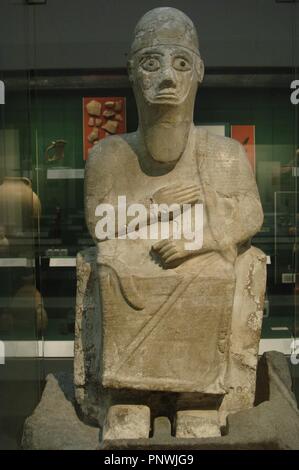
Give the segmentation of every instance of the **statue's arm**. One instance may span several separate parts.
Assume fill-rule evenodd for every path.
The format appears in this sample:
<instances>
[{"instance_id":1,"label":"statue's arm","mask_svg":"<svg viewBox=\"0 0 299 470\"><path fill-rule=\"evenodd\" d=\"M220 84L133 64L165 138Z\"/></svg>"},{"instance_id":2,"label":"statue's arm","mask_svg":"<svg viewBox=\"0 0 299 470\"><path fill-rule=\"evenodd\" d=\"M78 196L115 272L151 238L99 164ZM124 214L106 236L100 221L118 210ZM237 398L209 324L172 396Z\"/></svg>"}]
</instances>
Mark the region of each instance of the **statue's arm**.
<instances>
[{"instance_id":1,"label":"statue's arm","mask_svg":"<svg viewBox=\"0 0 299 470\"><path fill-rule=\"evenodd\" d=\"M118 199L119 196L127 196L127 194L120 194L117 185L120 175L120 156L122 149L117 139L108 138L101 141L90 152L85 169L84 193L85 205L85 219L89 233L96 243L104 241L110 238L115 238L126 233L131 230L127 226L128 220L119 220L119 210L121 203ZM142 200L127 200L126 204L134 203L141 204L146 210L146 214L144 220L140 220L139 228L150 223L150 208L152 201L151 195L149 195ZM111 236L99 236L99 230L96 230L98 222L104 217L112 223L107 223L112 230ZM106 207L109 211L104 214L96 211L101 206L104 212ZM123 169L125 172L125 165Z\"/></svg>"},{"instance_id":2,"label":"statue's arm","mask_svg":"<svg viewBox=\"0 0 299 470\"><path fill-rule=\"evenodd\" d=\"M113 185L112 181L113 177L111 170L109 167L109 155L107 155L107 146L104 141L102 141L94 147L91 151L85 167L84 188L85 219L88 230L92 238L97 242L99 241L96 236L95 231L98 218L96 215L96 209L99 204L110 203L110 196Z\"/></svg>"},{"instance_id":3,"label":"statue's arm","mask_svg":"<svg viewBox=\"0 0 299 470\"><path fill-rule=\"evenodd\" d=\"M263 223L263 212L257 187L256 182L243 146L240 144L236 144L236 155L232 155L238 163L238 180L234 188L234 181L232 181L232 189L230 194L223 195L218 192L215 196L215 213L220 217L212 219L211 227L214 238L222 251L231 248L237 248L252 238L260 230Z\"/></svg>"},{"instance_id":4,"label":"statue's arm","mask_svg":"<svg viewBox=\"0 0 299 470\"><path fill-rule=\"evenodd\" d=\"M186 250L185 246L186 240L164 240L156 243L153 248L161 257L166 267L173 267L181 263L187 259L204 253L213 252L219 252L233 263L237 255L239 246L250 240L261 228L263 221L263 212L254 176L253 176L244 148L239 143L235 142L232 153L226 155L226 158L230 158L234 160L235 168L237 177L237 181L231 180L231 191L224 193L221 189L221 185L217 185L209 184L204 196L203 242L201 248L192 250Z\"/></svg>"}]
</instances>

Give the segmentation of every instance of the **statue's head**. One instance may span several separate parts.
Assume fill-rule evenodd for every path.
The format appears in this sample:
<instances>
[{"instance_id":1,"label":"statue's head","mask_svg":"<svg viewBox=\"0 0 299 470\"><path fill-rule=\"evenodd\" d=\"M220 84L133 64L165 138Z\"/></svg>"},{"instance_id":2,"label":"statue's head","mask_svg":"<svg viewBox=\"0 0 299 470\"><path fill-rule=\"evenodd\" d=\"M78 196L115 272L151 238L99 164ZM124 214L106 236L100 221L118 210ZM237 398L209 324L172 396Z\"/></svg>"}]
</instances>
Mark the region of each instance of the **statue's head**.
<instances>
[{"instance_id":1,"label":"statue's head","mask_svg":"<svg viewBox=\"0 0 299 470\"><path fill-rule=\"evenodd\" d=\"M137 102L142 101L150 105L158 105L165 104L175 106L185 103L187 99L193 105L198 85L203 80L204 68L199 52L197 34L193 23L185 14L174 8L165 7L154 9L146 13L138 22L135 30L128 63L129 76L134 88Z\"/></svg>"}]
</instances>

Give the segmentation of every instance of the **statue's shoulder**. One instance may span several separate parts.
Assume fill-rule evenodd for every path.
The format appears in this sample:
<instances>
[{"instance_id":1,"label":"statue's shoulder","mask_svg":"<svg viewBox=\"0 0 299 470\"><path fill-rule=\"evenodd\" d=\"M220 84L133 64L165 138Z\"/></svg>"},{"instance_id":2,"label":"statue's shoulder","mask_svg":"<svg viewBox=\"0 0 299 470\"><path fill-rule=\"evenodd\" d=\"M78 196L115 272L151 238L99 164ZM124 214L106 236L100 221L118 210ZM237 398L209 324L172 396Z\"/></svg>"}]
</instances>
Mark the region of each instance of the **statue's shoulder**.
<instances>
[{"instance_id":1,"label":"statue's shoulder","mask_svg":"<svg viewBox=\"0 0 299 470\"><path fill-rule=\"evenodd\" d=\"M243 159L244 150L243 146L239 142L232 138L215 134L202 127L198 126L196 128L197 141L200 146L205 146L208 154L212 154L216 157L220 159L226 159L229 157L230 160L238 160Z\"/></svg>"},{"instance_id":2,"label":"statue's shoulder","mask_svg":"<svg viewBox=\"0 0 299 470\"><path fill-rule=\"evenodd\" d=\"M111 167L121 158L125 159L130 147L130 143L134 138L135 133L127 133L129 134L112 135L98 141L89 152L87 163L88 168L92 168L100 166Z\"/></svg>"},{"instance_id":3,"label":"statue's shoulder","mask_svg":"<svg viewBox=\"0 0 299 470\"><path fill-rule=\"evenodd\" d=\"M196 144L198 149L197 154L198 158L203 158L202 174L203 178L207 178L212 185L219 191L224 194L230 194L233 192L246 190L256 192L256 184L253 175L250 163L247 157L244 146L237 141L231 138L218 135L212 133L203 128L196 128L197 135L196 140Z\"/></svg>"}]
</instances>

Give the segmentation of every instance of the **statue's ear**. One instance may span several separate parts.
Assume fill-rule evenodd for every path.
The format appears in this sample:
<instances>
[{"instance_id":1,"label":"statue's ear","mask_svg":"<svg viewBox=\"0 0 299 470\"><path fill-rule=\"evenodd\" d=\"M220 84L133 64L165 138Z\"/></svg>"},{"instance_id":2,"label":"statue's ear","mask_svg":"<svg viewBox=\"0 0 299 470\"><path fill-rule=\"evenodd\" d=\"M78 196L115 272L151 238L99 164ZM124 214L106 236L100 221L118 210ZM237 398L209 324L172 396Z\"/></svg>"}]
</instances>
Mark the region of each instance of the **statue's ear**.
<instances>
[{"instance_id":1,"label":"statue's ear","mask_svg":"<svg viewBox=\"0 0 299 470\"><path fill-rule=\"evenodd\" d=\"M195 65L196 72L197 74L198 81L200 84L203 80L204 76L204 64L202 60L199 56L196 56Z\"/></svg>"},{"instance_id":2,"label":"statue's ear","mask_svg":"<svg viewBox=\"0 0 299 470\"><path fill-rule=\"evenodd\" d=\"M133 58L129 58L127 62L127 69L130 82L133 83Z\"/></svg>"}]
</instances>

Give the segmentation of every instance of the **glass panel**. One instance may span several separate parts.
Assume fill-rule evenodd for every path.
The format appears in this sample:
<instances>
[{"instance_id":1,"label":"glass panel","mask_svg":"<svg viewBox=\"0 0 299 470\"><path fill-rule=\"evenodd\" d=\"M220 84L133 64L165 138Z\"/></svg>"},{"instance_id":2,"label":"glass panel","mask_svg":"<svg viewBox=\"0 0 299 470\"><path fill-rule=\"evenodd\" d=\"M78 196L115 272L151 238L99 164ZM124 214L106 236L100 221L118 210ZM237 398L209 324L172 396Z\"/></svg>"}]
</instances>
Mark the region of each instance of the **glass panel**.
<instances>
[{"instance_id":1,"label":"glass panel","mask_svg":"<svg viewBox=\"0 0 299 470\"><path fill-rule=\"evenodd\" d=\"M36 194L32 174L32 159L30 135L30 117L29 74L25 72L8 72L0 71L0 80L5 84L5 104L0 104L0 405L0 449L13 449L19 447L24 420L32 411L38 402L40 396L39 377L39 365L36 358L39 354L39 340L42 336L45 313L35 274L36 259L35 254L35 240L37 236L40 211L40 203ZM27 21L26 10L22 5L15 5L15 13L22 16L21 21L25 29L19 33L25 35ZM25 46L22 54L26 55Z\"/></svg>"},{"instance_id":2,"label":"glass panel","mask_svg":"<svg viewBox=\"0 0 299 470\"><path fill-rule=\"evenodd\" d=\"M7 21L13 24L13 14L18 15L18 23L23 26L18 32L19 44L23 44L21 72L0 71L0 79L6 86L6 103L0 106L0 438L0 448L18 448L24 418L32 412L39 399L46 367L48 372L72 367L75 314L76 276L76 256L79 251L94 245L87 230L84 217L84 171L88 150L101 138L115 133L136 131L138 119L134 96L123 64L118 63L123 43L118 54L102 54L115 65L115 70L85 68L87 63L96 63L91 51L106 49L108 43L94 40L91 30L78 29L78 38L61 36L63 44L39 34L47 13L60 27L73 13L62 7L57 14L52 4L35 7L16 2ZM251 241L267 255L267 288L260 351L277 350L289 355L292 351L291 344L299 332L298 315L299 282L298 267L298 197L297 186L299 171L298 107L290 102L290 84L297 76L295 68L246 68L246 53L252 53L251 44L258 40L255 27L253 36L242 42L247 47L239 58L243 66L234 67L223 62L207 68L204 82L199 88L194 111L194 124L207 127L212 132L239 140L244 146L256 177L264 212L264 222L261 230ZM48 66L45 52L60 48L64 51L79 50L77 68L69 66L69 70L60 70ZM112 3L110 16L115 50L118 46L116 26L112 24L115 16ZM292 372L298 396L299 372L294 362ZM261 29L262 40L272 47L276 42ZM70 359L65 362L48 363L42 359L50 357ZM294 20L290 17L290 42L294 42ZM125 20L122 26L129 40L131 31ZM35 57L42 66L32 72ZM77 15L84 2L77 2ZM238 42L233 35L227 42ZM287 1L281 8L291 8ZM293 354L299 349L294 342ZM57 54L57 65L63 55ZM259 64L261 59L257 53L256 60ZM196 21L197 14L189 14ZM240 21L239 11L235 16ZM22 399L18 395L22 388Z\"/></svg>"},{"instance_id":3,"label":"glass panel","mask_svg":"<svg viewBox=\"0 0 299 470\"><path fill-rule=\"evenodd\" d=\"M285 351L290 353L289 345L294 331L294 284L295 262L296 193L296 178L294 174L295 156L295 130L294 126L295 108L290 101L289 85L292 79L292 74L287 78L267 72L268 77L263 79L269 85L261 87L261 78L260 74L251 75L246 87L236 85L232 88L207 89L200 91L198 105L198 123L229 123L232 137L238 139L244 144L248 157L253 165L264 212L264 223L262 229L252 240L252 244L264 251L268 259L268 277L262 336L262 342L267 348L272 344L272 349L281 349L281 339L287 340L283 342ZM271 343L263 342L263 338L276 340ZM243 71L239 76L239 83L245 75ZM279 88L271 82L282 82ZM253 139L252 143L245 140L251 138L251 132Z\"/></svg>"},{"instance_id":4,"label":"glass panel","mask_svg":"<svg viewBox=\"0 0 299 470\"><path fill-rule=\"evenodd\" d=\"M132 92L128 85L128 79L124 75L109 77L109 88L102 87L86 88L86 81L97 83L108 82L100 72L92 77L69 75L64 76L54 71L47 75L47 87L42 87L42 76L36 74L32 97L32 138L35 146L36 164L35 179L39 198L42 202L43 209L40 221L39 243L41 292L49 320L45 335L45 341L73 341L74 335L76 278L76 254L81 250L94 244L87 230L84 217L84 170L85 166L83 142L83 108L83 99L92 97L101 100L105 111L105 103L122 101L121 108L117 113L123 128L131 131L136 128L137 114ZM108 134L102 128L105 120L97 127L96 119L101 119L96 117L90 118L95 122L87 122L87 146L92 147L88 140L89 133L96 127L99 133ZM57 344L58 357L66 346ZM127 88L120 88L118 84L125 81ZM60 89L56 89L56 83L60 83Z\"/></svg>"},{"instance_id":5,"label":"glass panel","mask_svg":"<svg viewBox=\"0 0 299 470\"><path fill-rule=\"evenodd\" d=\"M194 115L196 125L209 126L211 131L238 139L244 144L255 174L265 215L262 230L254 238L252 243L263 250L268 258L268 276L262 339L279 340L273 343L264 342L264 347L278 348L290 353L290 343L294 330L295 229L296 223L296 185L295 108L290 101L290 84L293 76L291 72L248 73L241 70L229 75L224 69L217 71L217 81L214 73L207 71L204 85L199 89ZM126 101L126 116L128 133L136 129L137 113L131 89L128 84L120 89L117 84L126 81L125 76L114 76L115 87L110 77L109 88L105 88L105 76L99 71L97 75L59 76L58 72L49 74L46 82L63 83L62 89L41 89L41 77L37 76L34 98L33 139L35 143L37 168L36 177L39 194L43 207L40 229L41 289L49 319L48 327L44 337L48 340L73 340L76 277L74 257L79 250L93 244L85 227L83 200L83 171L85 163L83 157L83 118L82 103L84 97L124 97ZM99 83L99 87L89 88L85 84L96 78ZM76 90L73 83L80 83Z\"/></svg>"}]
</instances>

